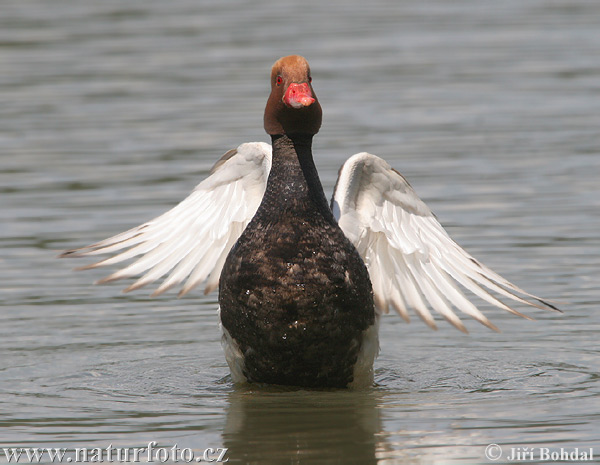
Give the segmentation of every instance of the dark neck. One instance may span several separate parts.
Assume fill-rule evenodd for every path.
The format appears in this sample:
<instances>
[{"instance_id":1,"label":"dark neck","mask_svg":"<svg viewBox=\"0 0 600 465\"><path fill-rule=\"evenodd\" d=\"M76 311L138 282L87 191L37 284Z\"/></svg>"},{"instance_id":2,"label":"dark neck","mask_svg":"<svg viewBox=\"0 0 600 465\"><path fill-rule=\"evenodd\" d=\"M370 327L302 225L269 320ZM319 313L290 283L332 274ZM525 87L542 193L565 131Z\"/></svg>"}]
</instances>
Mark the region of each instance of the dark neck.
<instances>
[{"instance_id":1,"label":"dark neck","mask_svg":"<svg viewBox=\"0 0 600 465\"><path fill-rule=\"evenodd\" d=\"M298 213L309 210L318 212L328 220L334 221L330 208L324 194L323 189L312 156L312 135L273 135L272 140L273 153L271 170L269 174L266 191L260 209L271 209L279 211L292 211L297 210Z\"/></svg>"}]
</instances>

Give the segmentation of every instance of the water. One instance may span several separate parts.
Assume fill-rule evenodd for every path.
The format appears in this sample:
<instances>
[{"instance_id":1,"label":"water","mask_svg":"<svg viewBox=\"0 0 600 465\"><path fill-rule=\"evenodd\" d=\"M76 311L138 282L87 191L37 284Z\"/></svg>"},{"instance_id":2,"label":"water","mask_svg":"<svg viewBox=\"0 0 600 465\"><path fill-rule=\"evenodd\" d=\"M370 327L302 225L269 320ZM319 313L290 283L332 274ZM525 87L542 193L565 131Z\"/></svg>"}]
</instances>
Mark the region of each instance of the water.
<instances>
[{"instance_id":1,"label":"water","mask_svg":"<svg viewBox=\"0 0 600 465\"><path fill-rule=\"evenodd\" d=\"M593 448L600 457L598 313L600 122L600 5L594 1L373 1L319 2L218 1L42 2L3 2L0 18L0 242L0 447L130 448L147 446L191 448L199 457L206 448L228 448L230 463L418 464L447 463L488 463L483 450L495 442L505 450L498 463L508 463L511 447L556 449ZM376 387L364 393L232 386L220 346L215 294L194 293L178 301L172 293L152 300L146 290L122 295L123 284L91 285L109 271L72 272L78 262L55 260L59 250L84 245L139 224L170 208L190 191L220 155L244 141L267 140L261 126L270 66L279 56L299 52L311 61L315 88L325 111L324 126L315 141L315 156L326 191L331 193L339 166L350 154L368 149L401 170L459 243L481 260L528 290L563 303L564 315L532 310L533 323L480 305L503 332L498 335L468 320L469 337L442 323L435 333L416 320L408 326L393 314L383 318L381 354L376 364Z\"/></svg>"}]
</instances>

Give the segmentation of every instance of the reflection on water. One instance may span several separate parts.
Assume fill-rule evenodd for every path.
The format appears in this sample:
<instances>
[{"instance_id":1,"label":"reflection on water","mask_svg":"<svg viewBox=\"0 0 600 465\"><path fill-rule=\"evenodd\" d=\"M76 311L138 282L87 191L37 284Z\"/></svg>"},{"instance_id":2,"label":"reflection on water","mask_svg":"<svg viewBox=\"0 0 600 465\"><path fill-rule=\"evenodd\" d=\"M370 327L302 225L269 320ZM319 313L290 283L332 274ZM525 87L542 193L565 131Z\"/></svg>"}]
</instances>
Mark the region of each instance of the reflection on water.
<instances>
[{"instance_id":1,"label":"reflection on water","mask_svg":"<svg viewBox=\"0 0 600 465\"><path fill-rule=\"evenodd\" d=\"M236 388L229 394L226 424L223 433L223 444L228 448L232 463L265 464L292 463L316 463L331 464L352 461L352 463L371 464L377 463L377 453L382 441L382 425L375 392L369 392L284 390L275 388Z\"/></svg>"},{"instance_id":2,"label":"reflection on water","mask_svg":"<svg viewBox=\"0 0 600 465\"><path fill-rule=\"evenodd\" d=\"M87 2L29 0L3 3L0 18L0 391L0 446L65 447L141 447L150 441L195 449L229 447L232 463L485 463L485 446L599 447L600 381L598 290L600 184L599 92L600 72L600 2L583 0L481 2L477 0L300 2L263 0ZM377 387L367 392L311 391L232 387L219 341L216 295L150 298L145 290L122 296L120 285L92 286L109 271L72 272L73 263L55 260L59 250L88 244L147 221L184 198L223 153L245 141L267 140L261 125L270 67L279 55L302 53L311 61L314 86L324 109L323 128L315 140L315 159L326 191L331 192L340 164L353 153L366 150L383 157L407 177L461 246L511 280L536 294L565 301L563 316L533 310L534 323L481 307L503 332L497 335L466 321L470 336L459 334L443 322L435 333L416 320L408 326L396 315L386 315L381 324L382 353L376 364Z\"/></svg>"}]
</instances>

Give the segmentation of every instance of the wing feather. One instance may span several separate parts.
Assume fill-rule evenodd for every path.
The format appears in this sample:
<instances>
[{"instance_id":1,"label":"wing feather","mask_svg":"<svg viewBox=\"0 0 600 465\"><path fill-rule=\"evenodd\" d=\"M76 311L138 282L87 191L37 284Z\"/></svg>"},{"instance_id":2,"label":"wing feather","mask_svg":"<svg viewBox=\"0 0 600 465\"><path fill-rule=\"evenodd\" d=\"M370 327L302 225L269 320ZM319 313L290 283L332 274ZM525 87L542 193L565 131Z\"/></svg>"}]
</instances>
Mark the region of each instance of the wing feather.
<instances>
[{"instance_id":1,"label":"wing feather","mask_svg":"<svg viewBox=\"0 0 600 465\"><path fill-rule=\"evenodd\" d=\"M408 309L412 308L427 325L436 330L436 323L429 309L433 309L462 332L468 331L455 312L457 309L495 331L499 329L460 291L462 287L487 302L516 315L531 319L498 299L491 292L520 303L545 309L559 310L551 304L511 283L475 259L450 238L429 208L416 194L405 178L380 158L364 152L350 158L341 168L332 201L332 208L342 230L354 244L368 267L373 286L376 308L381 313L387 313L390 307L397 311L405 320L409 321Z\"/></svg>"},{"instance_id":2,"label":"wing feather","mask_svg":"<svg viewBox=\"0 0 600 465\"><path fill-rule=\"evenodd\" d=\"M173 208L149 222L83 248L66 251L61 257L81 257L108 254L112 256L81 268L86 269L118 264L133 259L137 259L103 279L99 283L140 276L138 280L125 289L126 292L141 288L167 276L152 295L158 295L184 282L179 294L183 295L206 280L205 294L218 287L219 277L227 255L255 213L263 197L271 164L271 146L263 143L246 143L233 150L228 151L212 168L210 176L200 183L189 196Z\"/></svg>"}]
</instances>

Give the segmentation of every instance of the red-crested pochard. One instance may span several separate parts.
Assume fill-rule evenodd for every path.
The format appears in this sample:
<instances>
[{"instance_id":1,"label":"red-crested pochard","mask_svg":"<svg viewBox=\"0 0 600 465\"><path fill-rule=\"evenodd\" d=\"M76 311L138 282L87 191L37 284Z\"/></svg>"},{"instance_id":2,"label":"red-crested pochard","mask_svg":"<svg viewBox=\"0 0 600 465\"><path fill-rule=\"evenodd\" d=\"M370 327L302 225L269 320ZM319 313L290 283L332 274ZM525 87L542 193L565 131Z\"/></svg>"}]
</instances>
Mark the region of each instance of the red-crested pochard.
<instances>
[{"instance_id":1,"label":"red-crested pochard","mask_svg":"<svg viewBox=\"0 0 600 465\"><path fill-rule=\"evenodd\" d=\"M378 326L380 315L394 309L408 322L410 308L431 328L437 329L430 307L461 331L467 330L453 309L459 310L494 330L498 329L462 294L461 287L492 304L517 315L524 316L495 297L490 291L518 302L546 309L557 308L512 284L475 259L454 242L404 178L379 157L364 152L352 156L342 165L330 207L325 197L312 157L312 138L320 130L322 111L313 88L308 62L301 56L287 56L275 62L271 74L271 92L265 109L264 126L273 143L245 143L223 155L208 175L184 201L154 220L90 246L65 252L62 256L77 257L112 253L111 257L83 268L111 265L139 256L136 260L100 282L142 276L125 290L135 290L167 275L153 296L182 283L181 296L206 280L206 294L219 286L219 302L225 352L234 382L253 382L314 387L370 386L373 382L373 363L378 351Z\"/></svg>"}]
</instances>

